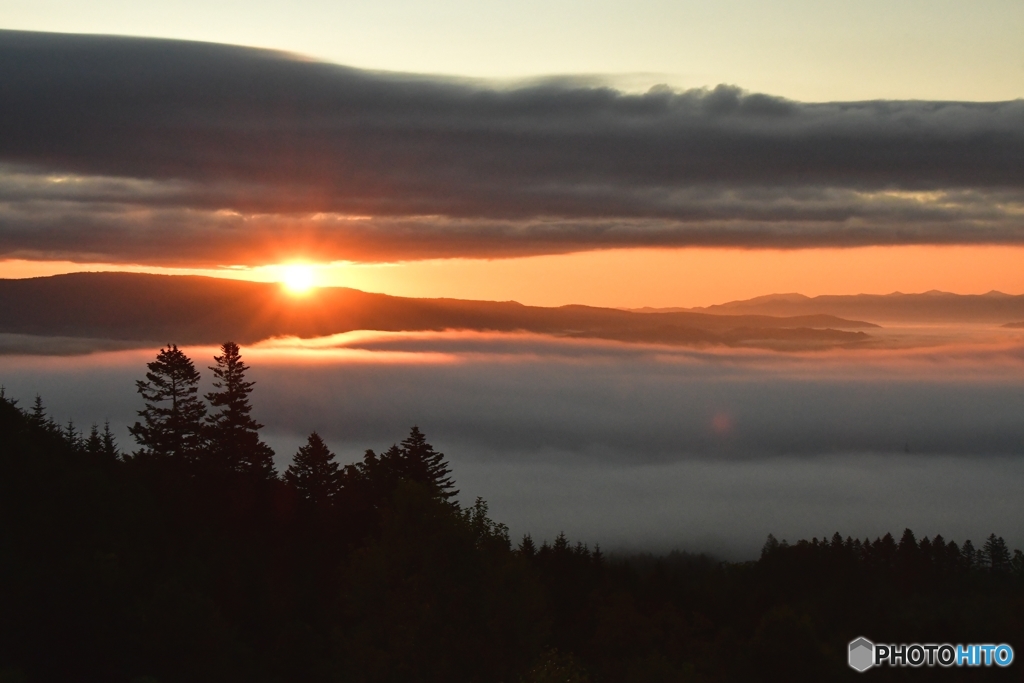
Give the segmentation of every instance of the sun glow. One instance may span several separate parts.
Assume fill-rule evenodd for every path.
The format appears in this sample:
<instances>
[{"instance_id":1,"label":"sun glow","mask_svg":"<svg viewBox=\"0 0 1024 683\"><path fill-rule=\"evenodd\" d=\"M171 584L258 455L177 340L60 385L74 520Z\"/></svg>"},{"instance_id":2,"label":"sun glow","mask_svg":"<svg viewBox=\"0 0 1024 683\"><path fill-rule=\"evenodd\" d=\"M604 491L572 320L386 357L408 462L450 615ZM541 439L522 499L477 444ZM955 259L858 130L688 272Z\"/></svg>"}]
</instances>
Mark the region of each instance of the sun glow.
<instances>
[{"instance_id":1,"label":"sun glow","mask_svg":"<svg viewBox=\"0 0 1024 683\"><path fill-rule=\"evenodd\" d=\"M292 264L282 268L280 280L284 286L290 293L299 295L307 293L315 287L315 272L312 266L297 264Z\"/></svg>"}]
</instances>

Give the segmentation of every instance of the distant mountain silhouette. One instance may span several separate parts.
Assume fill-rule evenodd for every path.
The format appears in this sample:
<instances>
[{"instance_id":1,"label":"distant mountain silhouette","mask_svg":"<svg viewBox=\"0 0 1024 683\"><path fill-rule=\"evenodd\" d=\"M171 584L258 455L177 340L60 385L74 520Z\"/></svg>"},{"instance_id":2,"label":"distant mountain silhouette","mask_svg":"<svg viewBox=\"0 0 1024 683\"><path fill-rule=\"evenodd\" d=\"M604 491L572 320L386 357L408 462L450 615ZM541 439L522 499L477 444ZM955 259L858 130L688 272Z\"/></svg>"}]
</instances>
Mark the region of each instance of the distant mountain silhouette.
<instances>
[{"instance_id":1,"label":"distant mountain silhouette","mask_svg":"<svg viewBox=\"0 0 1024 683\"><path fill-rule=\"evenodd\" d=\"M827 314L778 317L763 315L725 315L691 312L641 314L615 309L574 305L551 308L504 302L403 298L345 288L322 288L302 297L291 296L278 285L194 276L173 276L127 273L77 273L49 277L0 281L0 333L189 344L219 343L229 338L245 345L275 336L315 337L357 330L420 331L450 329L511 332L518 331L563 336L665 344L793 345L830 346L864 342L869 336L858 329L878 327L868 322L845 320Z\"/></svg>"},{"instance_id":2,"label":"distant mountain silhouette","mask_svg":"<svg viewBox=\"0 0 1024 683\"><path fill-rule=\"evenodd\" d=\"M794 293L769 295L700 308L638 309L638 312L694 312L735 315L802 316L809 315L832 315L848 318L866 319L879 322L984 323L1001 324L1024 319L1024 295L1010 295L995 291L980 295L962 295L932 290L917 294L894 293L886 295L828 295L809 297Z\"/></svg>"},{"instance_id":3,"label":"distant mountain silhouette","mask_svg":"<svg viewBox=\"0 0 1024 683\"><path fill-rule=\"evenodd\" d=\"M1002 325L1006 328L1019 329L1024 328L1024 321L1019 322L1009 323Z\"/></svg>"}]
</instances>

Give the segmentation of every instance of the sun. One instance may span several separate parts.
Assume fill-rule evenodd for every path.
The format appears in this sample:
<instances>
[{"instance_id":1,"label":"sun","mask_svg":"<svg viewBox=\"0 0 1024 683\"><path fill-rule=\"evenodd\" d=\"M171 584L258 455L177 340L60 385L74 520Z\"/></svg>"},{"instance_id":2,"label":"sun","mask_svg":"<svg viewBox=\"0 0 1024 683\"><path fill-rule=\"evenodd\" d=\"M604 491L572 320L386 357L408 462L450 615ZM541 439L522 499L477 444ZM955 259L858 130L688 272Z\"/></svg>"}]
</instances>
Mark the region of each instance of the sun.
<instances>
[{"instance_id":1,"label":"sun","mask_svg":"<svg viewBox=\"0 0 1024 683\"><path fill-rule=\"evenodd\" d=\"M312 266L297 264L292 264L282 268L280 279L286 290L293 294L306 294L315 287L315 272Z\"/></svg>"}]
</instances>

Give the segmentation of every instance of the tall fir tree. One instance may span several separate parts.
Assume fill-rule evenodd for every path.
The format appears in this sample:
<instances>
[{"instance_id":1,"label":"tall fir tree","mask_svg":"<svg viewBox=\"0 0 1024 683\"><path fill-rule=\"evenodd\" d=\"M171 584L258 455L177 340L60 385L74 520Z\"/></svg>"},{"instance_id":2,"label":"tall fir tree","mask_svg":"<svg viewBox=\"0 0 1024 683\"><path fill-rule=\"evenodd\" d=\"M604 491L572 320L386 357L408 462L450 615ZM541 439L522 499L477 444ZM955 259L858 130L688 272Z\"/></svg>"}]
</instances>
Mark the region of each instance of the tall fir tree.
<instances>
[{"instance_id":1,"label":"tall fir tree","mask_svg":"<svg viewBox=\"0 0 1024 683\"><path fill-rule=\"evenodd\" d=\"M82 449L89 455L96 458L108 460L117 460L119 457L115 439L109 425L109 420L106 420L102 432L97 424L93 423L87 437L83 436L81 440Z\"/></svg>"},{"instance_id":2,"label":"tall fir tree","mask_svg":"<svg viewBox=\"0 0 1024 683\"><path fill-rule=\"evenodd\" d=\"M136 386L145 403L145 408L137 413L142 419L128 429L140 447L135 456L169 460L182 464L196 464L206 446L203 421L207 411L197 395L200 376L193 363L176 345L170 344L158 353L156 360L147 364L146 380L137 381Z\"/></svg>"},{"instance_id":3,"label":"tall fir tree","mask_svg":"<svg viewBox=\"0 0 1024 683\"><path fill-rule=\"evenodd\" d=\"M416 482L425 486L431 494L447 502L456 495L450 469L443 453L438 452L427 442L424 434L414 425L409 436L398 445L393 445L386 451L378 455L371 450L366 451L363 462L356 466L356 472L349 472L347 476L357 473L372 493L372 497L379 499L388 497L401 480Z\"/></svg>"},{"instance_id":4,"label":"tall fir tree","mask_svg":"<svg viewBox=\"0 0 1024 683\"><path fill-rule=\"evenodd\" d=\"M250 417L252 408L248 398L255 383L245 379L245 372L250 369L242 360L239 347L233 342L226 342L221 347L222 355L213 357L217 365L210 367L216 377L212 385L217 389L204 397L217 412L207 417L209 439L212 454L222 466L232 470L273 478L277 475L274 469L272 449L260 440L258 432L263 426Z\"/></svg>"},{"instance_id":5,"label":"tall fir tree","mask_svg":"<svg viewBox=\"0 0 1024 683\"><path fill-rule=\"evenodd\" d=\"M104 428L101 436L102 446L101 451L104 456L113 459L117 459L120 455L116 440L110 427L109 419L104 422Z\"/></svg>"},{"instance_id":6,"label":"tall fir tree","mask_svg":"<svg viewBox=\"0 0 1024 683\"><path fill-rule=\"evenodd\" d=\"M975 569L978 563L977 554L972 542L968 538L961 547L961 565L968 571Z\"/></svg>"},{"instance_id":7,"label":"tall fir tree","mask_svg":"<svg viewBox=\"0 0 1024 683\"><path fill-rule=\"evenodd\" d=\"M1005 541L1002 537L996 537L994 533L988 537L983 546L983 552L987 566L992 572L1004 572L1009 571L1010 567L1011 559L1010 553Z\"/></svg>"},{"instance_id":8,"label":"tall fir tree","mask_svg":"<svg viewBox=\"0 0 1024 683\"><path fill-rule=\"evenodd\" d=\"M43 402L40 395L36 394L32 407L29 414L29 422L35 427L50 431L54 430L55 426L48 416L45 409Z\"/></svg>"},{"instance_id":9,"label":"tall fir tree","mask_svg":"<svg viewBox=\"0 0 1024 683\"><path fill-rule=\"evenodd\" d=\"M85 451L91 456L97 456L103 454L103 444L97 423L92 423L89 434L85 441Z\"/></svg>"},{"instance_id":10,"label":"tall fir tree","mask_svg":"<svg viewBox=\"0 0 1024 683\"><path fill-rule=\"evenodd\" d=\"M62 431L62 433L66 443L74 450L78 451L84 449L84 441L81 435L75 426L73 420L69 419Z\"/></svg>"},{"instance_id":11,"label":"tall fir tree","mask_svg":"<svg viewBox=\"0 0 1024 683\"><path fill-rule=\"evenodd\" d=\"M426 484L432 493L443 500L448 501L460 492L454 488L454 481L451 476L451 471L443 453L436 451L417 426L413 426L408 437L401 442L401 455L403 462L403 473L406 478Z\"/></svg>"},{"instance_id":12,"label":"tall fir tree","mask_svg":"<svg viewBox=\"0 0 1024 683\"><path fill-rule=\"evenodd\" d=\"M346 468L347 485L361 489L368 498L377 503L389 499L401 480L408 477L403 467L403 458L401 450L397 444L393 444L389 449L378 455L372 450L365 451L362 463Z\"/></svg>"},{"instance_id":13,"label":"tall fir tree","mask_svg":"<svg viewBox=\"0 0 1024 683\"><path fill-rule=\"evenodd\" d=\"M293 486L305 500L318 507L326 507L335 501L341 489L339 466L335 459L335 454L331 452L318 433L315 431L309 435L306 445L300 447L293 461L284 474L284 480Z\"/></svg>"}]
</instances>

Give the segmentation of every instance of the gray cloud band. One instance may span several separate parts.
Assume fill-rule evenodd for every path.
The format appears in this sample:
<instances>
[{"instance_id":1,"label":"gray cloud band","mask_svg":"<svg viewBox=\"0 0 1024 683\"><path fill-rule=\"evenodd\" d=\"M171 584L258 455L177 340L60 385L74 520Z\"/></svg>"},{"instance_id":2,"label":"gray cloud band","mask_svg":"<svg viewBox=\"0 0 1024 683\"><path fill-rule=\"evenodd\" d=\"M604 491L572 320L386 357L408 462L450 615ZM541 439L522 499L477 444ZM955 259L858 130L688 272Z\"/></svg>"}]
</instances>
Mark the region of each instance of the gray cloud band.
<instances>
[{"instance_id":1,"label":"gray cloud band","mask_svg":"<svg viewBox=\"0 0 1024 683\"><path fill-rule=\"evenodd\" d=\"M0 31L0 254L7 256L86 258L151 262L257 263L273 250L295 251L315 244L333 259L382 260L458 256L498 257L616 247L701 245L783 247L940 243L1024 243L1024 103L903 102L799 103L728 87L678 92L659 87L639 96L568 80L513 87L466 81L360 71L253 49L172 41Z\"/></svg>"}]
</instances>

